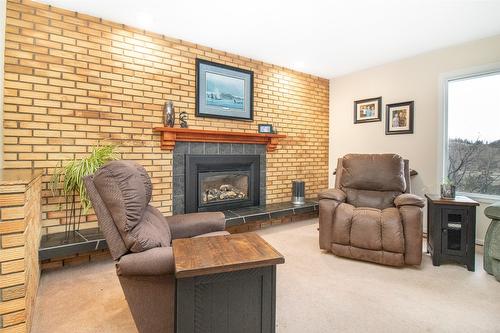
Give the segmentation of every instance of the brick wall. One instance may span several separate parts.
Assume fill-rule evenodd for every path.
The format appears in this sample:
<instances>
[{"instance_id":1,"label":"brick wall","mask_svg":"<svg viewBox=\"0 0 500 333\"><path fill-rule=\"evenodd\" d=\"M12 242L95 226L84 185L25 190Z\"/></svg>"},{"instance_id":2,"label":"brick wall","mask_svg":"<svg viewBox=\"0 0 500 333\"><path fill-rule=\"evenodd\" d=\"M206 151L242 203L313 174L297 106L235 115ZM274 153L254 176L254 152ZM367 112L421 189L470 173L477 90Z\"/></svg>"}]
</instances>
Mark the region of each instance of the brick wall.
<instances>
[{"instance_id":1,"label":"brick wall","mask_svg":"<svg viewBox=\"0 0 500 333\"><path fill-rule=\"evenodd\" d=\"M24 171L13 170L9 172L4 171L0 180L0 333L27 332L31 321L33 307L38 287L40 272L38 257L38 247L40 243L41 229L40 212L41 190L41 176L32 174L30 170Z\"/></svg>"},{"instance_id":2,"label":"brick wall","mask_svg":"<svg viewBox=\"0 0 500 333\"><path fill-rule=\"evenodd\" d=\"M159 135L151 129L162 124L162 109L166 100L173 100L177 112L186 111L189 115L189 126L193 128L256 132L258 123L273 123L280 133L288 135L275 152L268 154L267 203L290 200L290 180L297 178L306 180L308 196L312 197L322 188L327 187L328 173L328 124L329 84L327 80L187 42L136 29L119 24L29 1L8 1L7 9L5 63L4 138L5 168L33 167L44 169L43 214L45 232L61 232L64 213L59 211L58 199L52 197L46 183L55 166L62 160L81 157L88 153L91 146L104 141L111 141L120 144L121 158L136 160L145 166L153 179L153 204L166 214L171 213L172 193L172 154L160 150ZM195 58L201 58L254 71L254 122L245 122L195 117ZM83 227L95 227L95 217L90 215Z\"/></svg>"}]
</instances>

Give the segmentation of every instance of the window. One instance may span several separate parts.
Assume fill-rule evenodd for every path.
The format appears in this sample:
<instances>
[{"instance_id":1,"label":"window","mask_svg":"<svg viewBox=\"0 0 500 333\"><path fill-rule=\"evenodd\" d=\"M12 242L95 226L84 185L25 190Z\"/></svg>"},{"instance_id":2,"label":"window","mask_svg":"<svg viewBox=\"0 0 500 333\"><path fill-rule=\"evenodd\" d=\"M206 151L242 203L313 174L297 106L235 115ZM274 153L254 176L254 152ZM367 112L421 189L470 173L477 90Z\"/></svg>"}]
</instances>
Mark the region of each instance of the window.
<instances>
[{"instance_id":1,"label":"window","mask_svg":"<svg viewBox=\"0 0 500 333\"><path fill-rule=\"evenodd\" d=\"M466 77L447 81L447 147L445 161L446 168L445 177L454 184L459 192L473 193L500 196L500 72L492 73Z\"/></svg>"}]
</instances>

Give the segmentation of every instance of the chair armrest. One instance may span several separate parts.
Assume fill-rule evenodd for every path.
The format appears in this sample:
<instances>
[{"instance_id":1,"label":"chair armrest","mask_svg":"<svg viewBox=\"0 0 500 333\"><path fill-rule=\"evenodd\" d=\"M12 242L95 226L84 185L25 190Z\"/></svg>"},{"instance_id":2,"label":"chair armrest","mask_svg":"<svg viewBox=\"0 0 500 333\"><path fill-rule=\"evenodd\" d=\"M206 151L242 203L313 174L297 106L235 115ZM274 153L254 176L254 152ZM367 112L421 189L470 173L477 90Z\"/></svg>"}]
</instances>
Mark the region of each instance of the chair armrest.
<instances>
[{"instance_id":1,"label":"chair armrest","mask_svg":"<svg viewBox=\"0 0 500 333\"><path fill-rule=\"evenodd\" d=\"M182 214L166 217L166 219L171 231L172 239L184 238L188 238L207 233L218 231L223 231L225 228L225 215L221 212L204 212L198 213Z\"/></svg>"},{"instance_id":2,"label":"chair armrest","mask_svg":"<svg viewBox=\"0 0 500 333\"><path fill-rule=\"evenodd\" d=\"M398 196L394 199L394 203L396 207L407 206L414 206L421 207L421 208L425 206L425 203L424 199L418 196L413 194L406 193Z\"/></svg>"},{"instance_id":3,"label":"chair armrest","mask_svg":"<svg viewBox=\"0 0 500 333\"><path fill-rule=\"evenodd\" d=\"M346 194L342 190L334 188L330 189L320 192L318 195L319 200L325 199L334 200L338 202L345 202L346 198Z\"/></svg>"},{"instance_id":4,"label":"chair armrest","mask_svg":"<svg viewBox=\"0 0 500 333\"><path fill-rule=\"evenodd\" d=\"M332 240L333 236L333 231L332 229L334 216L337 209L342 203L336 200L326 199L320 199L319 202L319 244L320 248L324 250L331 251ZM343 204L349 207L353 207L349 205Z\"/></svg>"},{"instance_id":5,"label":"chair armrest","mask_svg":"<svg viewBox=\"0 0 500 333\"><path fill-rule=\"evenodd\" d=\"M404 257L406 265L420 265L422 258L422 247L423 225L423 210L421 207L412 205L405 205L398 208L403 228L405 252Z\"/></svg>"},{"instance_id":6,"label":"chair armrest","mask_svg":"<svg viewBox=\"0 0 500 333\"><path fill-rule=\"evenodd\" d=\"M492 219L493 220L500 220L500 202L497 202L487 207L484 212L487 217Z\"/></svg>"},{"instance_id":7,"label":"chair armrest","mask_svg":"<svg viewBox=\"0 0 500 333\"><path fill-rule=\"evenodd\" d=\"M117 274L121 276L146 276L157 275L174 274L175 271L172 247L157 247L142 252L126 254L127 255L122 256L116 264Z\"/></svg>"},{"instance_id":8,"label":"chair armrest","mask_svg":"<svg viewBox=\"0 0 500 333\"><path fill-rule=\"evenodd\" d=\"M404 260L406 265L420 265L422 260L422 235L423 231L422 227L423 221L423 209L425 202L423 198L409 193L405 193L398 196L393 200L398 209L403 227L405 250Z\"/></svg>"}]
</instances>

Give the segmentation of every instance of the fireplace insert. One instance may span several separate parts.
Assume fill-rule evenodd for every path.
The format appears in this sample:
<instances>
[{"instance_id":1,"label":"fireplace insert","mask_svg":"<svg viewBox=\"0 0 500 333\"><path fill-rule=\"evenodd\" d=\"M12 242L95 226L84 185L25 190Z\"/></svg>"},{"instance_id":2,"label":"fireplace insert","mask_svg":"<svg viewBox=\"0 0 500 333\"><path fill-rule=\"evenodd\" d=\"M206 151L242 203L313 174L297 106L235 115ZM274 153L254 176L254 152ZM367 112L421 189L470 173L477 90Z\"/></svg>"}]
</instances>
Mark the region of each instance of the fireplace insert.
<instances>
[{"instance_id":1,"label":"fireplace insert","mask_svg":"<svg viewBox=\"0 0 500 333\"><path fill-rule=\"evenodd\" d=\"M252 206L259 205L260 163L260 155L186 155L185 190L185 212L221 211L233 208Z\"/></svg>"}]
</instances>

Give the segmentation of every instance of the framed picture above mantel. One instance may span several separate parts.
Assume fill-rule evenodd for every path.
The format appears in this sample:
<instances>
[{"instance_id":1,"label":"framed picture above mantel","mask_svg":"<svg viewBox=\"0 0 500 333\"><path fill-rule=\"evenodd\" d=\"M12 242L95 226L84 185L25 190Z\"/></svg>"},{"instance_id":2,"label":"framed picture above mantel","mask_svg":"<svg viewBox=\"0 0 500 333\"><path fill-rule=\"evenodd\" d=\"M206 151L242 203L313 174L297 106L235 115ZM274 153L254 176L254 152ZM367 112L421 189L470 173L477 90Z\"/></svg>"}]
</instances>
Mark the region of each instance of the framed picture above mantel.
<instances>
[{"instance_id":1,"label":"framed picture above mantel","mask_svg":"<svg viewBox=\"0 0 500 333\"><path fill-rule=\"evenodd\" d=\"M200 59L196 59L196 117L207 117L249 121L253 120L253 72L251 71Z\"/></svg>"}]
</instances>

